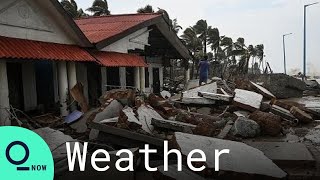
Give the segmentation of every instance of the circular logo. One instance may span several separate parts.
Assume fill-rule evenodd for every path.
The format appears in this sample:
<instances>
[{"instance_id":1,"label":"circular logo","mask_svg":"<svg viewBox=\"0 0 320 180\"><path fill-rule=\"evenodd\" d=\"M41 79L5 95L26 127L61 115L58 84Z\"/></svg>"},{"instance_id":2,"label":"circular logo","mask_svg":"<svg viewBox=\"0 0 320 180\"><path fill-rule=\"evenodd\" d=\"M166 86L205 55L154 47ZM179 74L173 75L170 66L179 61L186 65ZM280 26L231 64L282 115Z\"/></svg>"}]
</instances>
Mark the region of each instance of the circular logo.
<instances>
[{"instance_id":1,"label":"circular logo","mask_svg":"<svg viewBox=\"0 0 320 180\"><path fill-rule=\"evenodd\" d=\"M37 134L32 131L23 128L10 126L4 126L0 128L0 179L13 179L36 180L53 180L54 176L54 164L51 152L48 146L44 140Z\"/></svg>"}]
</instances>

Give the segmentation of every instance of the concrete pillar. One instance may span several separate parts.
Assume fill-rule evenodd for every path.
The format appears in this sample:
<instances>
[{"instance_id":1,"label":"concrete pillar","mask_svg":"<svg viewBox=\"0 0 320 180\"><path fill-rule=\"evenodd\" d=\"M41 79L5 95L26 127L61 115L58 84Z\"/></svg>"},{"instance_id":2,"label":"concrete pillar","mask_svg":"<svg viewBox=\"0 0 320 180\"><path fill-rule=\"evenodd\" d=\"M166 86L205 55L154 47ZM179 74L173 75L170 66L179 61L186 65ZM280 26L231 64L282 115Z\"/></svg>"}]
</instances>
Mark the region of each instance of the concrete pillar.
<instances>
[{"instance_id":1,"label":"concrete pillar","mask_svg":"<svg viewBox=\"0 0 320 180\"><path fill-rule=\"evenodd\" d=\"M159 72L160 86L160 91L164 90L163 89L164 78L163 71L163 67L161 67L159 68Z\"/></svg>"},{"instance_id":2,"label":"concrete pillar","mask_svg":"<svg viewBox=\"0 0 320 180\"><path fill-rule=\"evenodd\" d=\"M11 123L9 120L9 115L5 108L9 108L10 107L9 96L8 79L7 74L6 61L0 60L0 126L9 125L11 125Z\"/></svg>"},{"instance_id":3,"label":"concrete pillar","mask_svg":"<svg viewBox=\"0 0 320 180\"><path fill-rule=\"evenodd\" d=\"M153 93L153 68L150 64L148 68L149 74L149 86L150 92L148 93Z\"/></svg>"},{"instance_id":4,"label":"concrete pillar","mask_svg":"<svg viewBox=\"0 0 320 180\"><path fill-rule=\"evenodd\" d=\"M68 67L67 65L68 77L68 82L69 92L71 92L70 91L77 83L77 79L76 66L75 62L69 62L67 63ZM73 102L73 98L72 98L71 94L69 93L70 103L72 103L71 106L71 111L77 110L76 109L76 104L77 103Z\"/></svg>"},{"instance_id":5,"label":"concrete pillar","mask_svg":"<svg viewBox=\"0 0 320 180\"><path fill-rule=\"evenodd\" d=\"M185 84L186 82L187 84L190 79L190 68L187 69L189 70L185 70L185 82L186 80Z\"/></svg>"},{"instance_id":6,"label":"concrete pillar","mask_svg":"<svg viewBox=\"0 0 320 180\"><path fill-rule=\"evenodd\" d=\"M120 67L119 69L120 81L120 85L122 89L125 89L126 87L126 68L124 67Z\"/></svg>"},{"instance_id":7,"label":"concrete pillar","mask_svg":"<svg viewBox=\"0 0 320 180\"><path fill-rule=\"evenodd\" d=\"M138 91L139 90L141 89L140 85L141 87L140 78L140 68L139 67L135 67L134 70L134 76L135 82L134 80L135 87Z\"/></svg>"},{"instance_id":8,"label":"concrete pillar","mask_svg":"<svg viewBox=\"0 0 320 180\"><path fill-rule=\"evenodd\" d=\"M23 87L24 105L24 109L25 111L29 111L33 110L37 108L37 97L36 78L35 67L33 62L27 62L22 64L22 79Z\"/></svg>"},{"instance_id":9,"label":"concrete pillar","mask_svg":"<svg viewBox=\"0 0 320 180\"><path fill-rule=\"evenodd\" d=\"M58 78L59 92L60 110L61 116L66 117L69 113L67 109L67 98L69 93L68 92L69 88L68 87L68 81L67 70L67 66L65 61L62 61L58 62Z\"/></svg>"},{"instance_id":10,"label":"concrete pillar","mask_svg":"<svg viewBox=\"0 0 320 180\"><path fill-rule=\"evenodd\" d=\"M145 92L145 67L141 67L139 68L140 70L139 69L140 74L140 88L141 92Z\"/></svg>"},{"instance_id":11,"label":"concrete pillar","mask_svg":"<svg viewBox=\"0 0 320 180\"><path fill-rule=\"evenodd\" d=\"M101 67L101 82L102 94L104 94L107 90L107 86L106 88L107 82L107 68L105 67Z\"/></svg>"},{"instance_id":12,"label":"concrete pillar","mask_svg":"<svg viewBox=\"0 0 320 180\"><path fill-rule=\"evenodd\" d=\"M55 103L59 102L60 99L59 94L59 90L58 75L58 67L57 62L52 62L53 77L54 91L54 99Z\"/></svg>"}]
</instances>

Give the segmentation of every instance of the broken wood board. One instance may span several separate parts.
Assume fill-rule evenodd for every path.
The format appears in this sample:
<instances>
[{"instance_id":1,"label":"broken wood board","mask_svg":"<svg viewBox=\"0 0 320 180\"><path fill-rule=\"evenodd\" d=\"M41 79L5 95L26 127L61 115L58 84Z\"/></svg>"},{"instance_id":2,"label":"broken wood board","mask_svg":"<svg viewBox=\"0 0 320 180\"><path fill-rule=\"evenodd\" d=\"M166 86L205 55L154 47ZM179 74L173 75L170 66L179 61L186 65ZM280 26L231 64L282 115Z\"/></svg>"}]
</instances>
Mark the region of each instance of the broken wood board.
<instances>
[{"instance_id":1,"label":"broken wood board","mask_svg":"<svg viewBox=\"0 0 320 180\"><path fill-rule=\"evenodd\" d=\"M201 149L206 155L206 166L208 170L214 171L216 159L215 158L215 150L229 149L231 153L221 155L219 159L219 165L220 171L224 171L226 173L230 172L232 174L236 173L238 176L245 175L260 175L269 177L280 178L285 178L287 174L275 164L268 158L259 150L249 146L243 143L236 142L201 136L192 135L178 132L175 135L176 144L181 151L184 156L187 156L192 150L197 149ZM197 154L192 157L195 158L200 158L200 154Z\"/></svg>"},{"instance_id":2,"label":"broken wood board","mask_svg":"<svg viewBox=\"0 0 320 180\"><path fill-rule=\"evenodd\" d=\"M183 132L187 133L188 132L193 132L191 131L197 127L198 126L194 125L185 123L176 121L165 120L161 120L155 119L153 117L152 121L152 125L156 126L154 127L162 128L174 131Z\"/></svg>"},{"instance_id":3,"label":"broken wood board","mask_svg":"<svg viewBox=\"0 0 320 180\"><path fill-rule=\"evenodd\" d=\"M300 122L305 123L309 123L313 121L313 118L308 114L297 107L293 107L290 109L290 113L300 121Z\"/></svg>"},{"instance_id":4,"label":"broken wood board","mask_svg":"<svg viewBox=\"0 0 320 180\"><path fill-rule=\"evenodd\" d=\"M208 99L219 101L231 102L233 97L229 95L221 94L214 93L202 92L198 92L198 96Z\"/></svg>"},{"instance_id":5,"label":"broken wood board","mask_svg":"<svg viewBox=\"0 0 320 180\"><path fill-rule=\"evenodd\" d=\"M272 113L279 116L284 119L287 120L297 123L298 123L298 120L290 113L291 112L283 108L276 105L272 105L271 112Z\"/></svg>"},{"instance_id":6,"label":"broken wood board","mask_svg":"<svg viewBox=\"0 0 320 180\"><path fill-rule=\"evenodd\" d=\"M173 180L206 180L206 179L200 176L189 170L186 166L182 166L182 171L178 171L177 169L177 165L169 165L168 167L168 171L164 171L164 166L161 166L157 167L157 171L153 173L153 178L156 180L161 180L166 179Z\"/></svg>"},{"instance_id":7,"label":"broken wood board","mask_svg":"<svg viewBox=\"0 0 320 180\"><path fill-rule=\"evenodd\" d=\"M235 123L231 120L229 121L228 121L224 128L223 128L217 137L219 139L225 139L231 130L234 124Z\"/></svg>"},{"instance_id":8,"label":"broken wood board","mask_svg":"<svg viewBox=\"0 0 320 180\"><path fill-rule=\"evenodd\" d=\"M268 99L272 99L276 98L270 91L263 87L251 81L249 82L251 83L253 88L259 93L263 95L264 97Z\"/></svg>"},{"instance_id":9,"label":"broken wood board","mask_svg":"<svg viewBox=\"0 0 320 180\"><path fill-rule=\"evenodd\" d=\"M131 140L140 141L138 142L148 143L148 144L157 146L162 147L163 145L163 140L146 135L141 134L127 130L114 127L98 123L92 122L89 127L93 129L99 130L101 132L119 137L122 137ZM122 142L118 140L118 142L121 145Z\"/></svg>"},{"instance_id":10,"label":"broken wood board","mask_svg":"<svg viewBox=\"0 0 320 180\"><path fill-rule=\"evenodd\" d=\"M81 107L81 111L85 113L89 111L89 106L87 101L84 95L83 85L81 83L77 83L70 91L70 93L73 99L77 102L78 102L80 107Z\"/></svg>"},{"instance_id":11,"label":"broken wood board","mask_svg":"<svg viewBox=\"0 0 320 180\"><path fill-rule=\"evenodd\" d=\"M260 94L253 92L245 90L240 89L236 89L235 92L235 96L233 102L234 105L243 109L253 112L260 109L263 98L264 97Z\"/></svg>"},{"instance_id":12,"label":"broken wood board","mask_svg":"<svg viewBox=\"0 0 320 180\"><path fill-rule=\"evenodd\" d=\"M191 89L182 93L182 102L184 103L191 104L195 104L210 105L215 104L215 101L208 99L203 98L199 96L198 97L198 92L202 92L217 93L217 83L212 83L210 84L209 84Z\"/></svg>"}]
</instances>

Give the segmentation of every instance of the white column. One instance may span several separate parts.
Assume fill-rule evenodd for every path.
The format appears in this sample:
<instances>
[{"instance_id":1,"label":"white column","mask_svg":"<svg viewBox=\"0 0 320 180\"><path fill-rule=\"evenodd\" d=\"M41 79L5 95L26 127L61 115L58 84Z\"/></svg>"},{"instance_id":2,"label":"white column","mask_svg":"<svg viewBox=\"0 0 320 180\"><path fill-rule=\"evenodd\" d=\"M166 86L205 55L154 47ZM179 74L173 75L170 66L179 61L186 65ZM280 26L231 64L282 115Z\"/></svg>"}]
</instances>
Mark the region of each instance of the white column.
<instances>
[{"instance_id":1,"label":"white column","mask_svg":"<svg viewBox=\"0 0 320 180\"><path fill-rule=\"evenodd\" d=\"M163 67L161 67L159 68L159 72L160 86L160 91L164 90L163 89L164 76L163 73Z\"/></svg>"},{"instance_id":2,"label":"white column","mask_svg":"<svg viewBox=\"0 0 320 180\"><path fill-rule=\"evenodd\" d=\"M125 89L126 87L126 68L124 67L120 67L119 69L120 81L120 85L122 89Z\"/></svg>"},{"instance_id":3,"label":"white column","mask_svg":"<svg viewBox=\"0 0 320 180\"><path fill-rule=\"evenodd\" d=\"M37 108L37 97L36 78L35 67L33 62L27 62L22 64L22 80L23 86L24 104L24 110L27 111L33 110Z\"/></svg>"},{"instance_id":4,"label":"white column","mask_svg":"<svg viewBox=\"0 0 320 180\"><path fill-rule=\"evenodd\" d=\"M7 74L6 61L0 60L0 126L9 125L11 125L11 123L9 120L9 115L5 109L3 108L9 108L10 104L9 100L9 96L8 79Z\"/></svg>"},{"instance_id":5,"label":"white column","mask_svg":"<svg viewBox=\"0 0 320 180\"><path fill-rule=\"evenodd\" d=\"M77 83L77 79L76 66L75 62L69 62L67 63L68 79L68 83L69 91L67 92L70 92L70 91ZM70 93L69 93L70 103L72 103L71 107L71 111L77 110L76 109L76 105L73 101L73 99Z\"/></svg>"},{"instance_id":6,"label":"white column","mask_svg":"<svg viewBox=\"0 0 320 180\"><path fill-rule=\"evenodd\" d=\"M140 67L140 71L139 69L140 75L140 84L141 92L145 92L145 67Z\"/></svg>"},{"instance_id":7,"label":"white column","mask_svg":"<svg viewBox=\"0 0 320 180\"><path fill-rule=\"evenodd\" d=\"M150 64L148 68L149 74L149 93L153 93L153 68L151 64Z\"/></svg>"},{"instance_id":8,"label":"white column","mask_svg":"<svg viewBox=\"0 0 320 180\"><path fill-rule=\"evenodd\" d=\"M102 95L104 95L104 94L107 90L107 86L106 88L107 82L107 68L105 67L101 67L101 81Z\"/></svg>"},{"instance_id":9,"label":"white column","mask_svg":"<svg viewBox=\"0 0 320 180\"><path fill-rule=\"evenodd\" d=\"M187 68L189 69L185 71L185 80L187 84L190 79L190 68Z\"/></svg>"},{"instance_id":10,"label":"white column","mask_svg":"<svg viewBox=\"0 0 320 180\"><path fill-rule=\"evenodd\" d=\"M67 105L68 89L69 91L68 85L67 68L66 63L65 61L62 61L58 62L58 79L60 103L60 112L63 117L67 116L69 113L67 109Z\"/></svg>"},{"instance_id":11,"label":"white column","mask_svg":"<svg viewBox=\"0 0 320 180\"><path fill-rule=\"evenodd\" d=\"M135 67L134 70L134 78L135 82L134 80L135 87L138 91L139 90L141 89L140 84L141 86L140 79L140 68L139 67Z\"/></svg>"}]
</instances>

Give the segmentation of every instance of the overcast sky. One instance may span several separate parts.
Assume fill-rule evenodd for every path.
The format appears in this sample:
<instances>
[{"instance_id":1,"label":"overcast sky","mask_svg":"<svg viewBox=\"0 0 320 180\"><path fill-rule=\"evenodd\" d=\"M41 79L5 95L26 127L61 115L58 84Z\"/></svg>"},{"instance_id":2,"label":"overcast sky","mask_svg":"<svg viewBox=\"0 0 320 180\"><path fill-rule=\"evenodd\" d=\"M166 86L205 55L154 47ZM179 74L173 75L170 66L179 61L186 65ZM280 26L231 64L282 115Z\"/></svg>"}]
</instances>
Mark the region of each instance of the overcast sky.
<instances>
[{"instance_id":1,"label":"overcast sky","mask_svg":"<svg viewBox=\"0 0 320 180\"><path fill-rule=\"evenodd\" d=\"M294 33L286 38L287 50L287 68L289 72L293 70L302 71L303 23L303 4L317 1L315 0L196 0L198 1L190 0L108 0L110 10L112 14L131 13L135 13L137 9L148 4L152 5L155 9L160 8L167 10L172 19L177 18L180 25L185 28L195 24L200 19L206 19L209 25L219 28L221 35L231 36L235 40L239 37L245 38L246 44L265 44L266 59L270 62L272 69L277 72L283 72L283 62L282 35L286 33ZM308 18L307 22L308 26L307 47L308 74L316 74L320 75L320 59L318 55L320 52L320 4L308 8ZM91 5L93 0L76 0L78 4L81 8L85 9Z\"/></svg>"}]
</instances>

